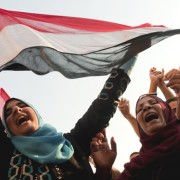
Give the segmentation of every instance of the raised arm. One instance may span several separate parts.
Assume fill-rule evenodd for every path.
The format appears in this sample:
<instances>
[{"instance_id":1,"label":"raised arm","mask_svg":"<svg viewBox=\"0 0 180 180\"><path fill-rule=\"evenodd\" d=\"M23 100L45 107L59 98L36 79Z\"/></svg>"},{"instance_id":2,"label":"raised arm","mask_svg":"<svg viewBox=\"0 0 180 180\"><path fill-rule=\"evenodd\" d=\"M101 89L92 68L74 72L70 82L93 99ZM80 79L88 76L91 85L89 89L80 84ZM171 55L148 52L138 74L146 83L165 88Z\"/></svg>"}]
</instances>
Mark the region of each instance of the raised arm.
<instances>
[{"instance_id":1,"label":"raised arm","mask_svg":"<svg viewBox=\"0 0 180 180\"><path fill-rule=\"evenodd\" d=\"M154 67L150 69L149 72L150 82L149 93L157 93L157 89L159 81L160 80L162 80L163 76L161 72L162 71L157 71L155 67Z\"/></svg>"},{"instance_id":2,"label":"raised arm","mask_svg":"<svg viewBox=\"0 0 180 180\"><path fill-rule=\"evenodd\" d=\"M149 93L157 93L157 86L160 89L164 96L167 101L173 110L175 108L176 104L175 97L171 90L166 86L164 74L164 69L161 70L163 71L159 71L154 67L152 68L151 68L149 72L150 80L150 84Z\"/></svg>"},{"instance_id":3,"label":"raised arm","mask_svg":"<svg viewBox=\"0 0 180 180\"><path fill-rule=\"evenodd\" d=\"M121 98L118 103L118 107L123 116L127 119L132 126L134 130L138 137L139 137L139 131L138 126L136 120L136 118L132 115L130 111L130 107L129 100L125 99L126 98Z\"/></svg>"},{"instance_id":4,"label":"raised arm","mask_svg":"<svg viewBox=\"0 0 180 180\"><path fill-rule=\"evenodd\" d=\"M110 76L109 77L106 81L102 89L97 97L92 103L91 105L83 116L78 121L75 126L71 131L70 134L65 134L66 138L69 138L69 136L73 137L86 154L88 158L90 154L90 147L89 145L91 141L92 137L93 137L104 128L108 126L110 120L113 116L116 111L118 105L114 103L115 100L116 102L119 98L125 91L130 81L130 79L123 69L114 69ZM86 93L90 93L90 90L89 92Z\"/></svg>"},{"instance_id":5,"label":"raised arm","mask_svg":"<svg viewBox=\"0 0 180 180\"><path fill-rule=\"evenodd\" d=\"M177 119L180 120L180 69L174 69L170 70L168 73L167 72L165 76L166 80L170 81L167 83L167 87L170 87L176 94L177 98L177 102L176 111Z\"/></svg>"}]
</instances>

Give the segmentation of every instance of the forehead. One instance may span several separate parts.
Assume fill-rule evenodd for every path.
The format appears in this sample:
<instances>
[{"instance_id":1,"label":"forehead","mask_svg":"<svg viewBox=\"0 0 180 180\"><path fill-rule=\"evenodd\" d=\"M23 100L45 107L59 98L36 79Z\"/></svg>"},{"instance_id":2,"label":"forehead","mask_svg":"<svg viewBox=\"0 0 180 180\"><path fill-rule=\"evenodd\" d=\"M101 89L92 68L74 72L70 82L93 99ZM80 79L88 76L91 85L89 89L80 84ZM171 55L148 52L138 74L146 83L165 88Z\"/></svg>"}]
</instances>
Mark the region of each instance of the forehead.
<instances>
[{"instance_id":1,"label":"forehead","mask_svg":"<svg viewBox=\"0 0 180 180\"><path fill-rule=\"evenodd\" d=\"M149 96L146 96L138 100L137 105L140 105L144 103L148 102L152 100L156 100L154 98Z\"/></svg>"},{"instance_id":2,"label":"forehead","mask_svg":"<svg viewBox=\"0 0 180 180\"><path fill-rule=\"evenodd\" d=\"M6 104L5 109L7 109L12 108L12 107L17 105L22 102L22 101L14 99L12 100L11 100Z\"/></svg>"}]
</instances>

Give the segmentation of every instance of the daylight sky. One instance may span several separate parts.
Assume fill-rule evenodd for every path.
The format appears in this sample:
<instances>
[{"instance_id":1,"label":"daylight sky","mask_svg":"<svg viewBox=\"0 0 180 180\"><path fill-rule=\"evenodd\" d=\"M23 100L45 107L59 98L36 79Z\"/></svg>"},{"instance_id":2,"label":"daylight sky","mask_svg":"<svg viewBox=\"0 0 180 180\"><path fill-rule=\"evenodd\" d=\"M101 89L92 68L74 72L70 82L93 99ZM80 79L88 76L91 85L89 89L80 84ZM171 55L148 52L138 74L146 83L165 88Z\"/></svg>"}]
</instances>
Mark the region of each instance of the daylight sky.
<instances>
[{"instance_id":1,"label":"daylight sky","mask_svg":"<svg viewBox=\"0 0 180 180\"><path fill-rule=\"evenodd\" d=\"M70 130L81 116L86 112L92 101L96 98L108 76L82 78L78 79L67 79L57 72L53 72L46 75L41 76L34 74L31 72L15 72L11 71L7 72L0 72L0 87L2 87L8 92L11 97L17 97L26 100L35 106L43 118L45 122L53 124L59 131L66 132ZM180 20L179 22L180 13L179 9L180 5L180 0L153 0L149 1L143 0L73 0L7 0L0 0L0 8L10 10L38 13L88 18L109 21L132 26L136 26L145 23L150 23L154 25L164 25L171 28L180 28ZM132 114L134 114L134 106L139 95L147 93L149 86L149 70L151 67L155 67L160 70L163 68L167 71L173 68L179 68L180 64L180 53L179 49L180 45L180 36L176 35L161 42L141 53L140 53L136 64L130 76L131 82L123 96L124 97L130 100ZM138 139L128 122L123 118L118 110L110 122L110 125L107 130L108 137L114 136L118 146L118 155L114 165L121 170L123 170L123 166L129 159L129 155L134 151L138 151L140 147L140 144ZM158 91L159 96L163 97L161 93Z\"/></svg>"}]
</instances>

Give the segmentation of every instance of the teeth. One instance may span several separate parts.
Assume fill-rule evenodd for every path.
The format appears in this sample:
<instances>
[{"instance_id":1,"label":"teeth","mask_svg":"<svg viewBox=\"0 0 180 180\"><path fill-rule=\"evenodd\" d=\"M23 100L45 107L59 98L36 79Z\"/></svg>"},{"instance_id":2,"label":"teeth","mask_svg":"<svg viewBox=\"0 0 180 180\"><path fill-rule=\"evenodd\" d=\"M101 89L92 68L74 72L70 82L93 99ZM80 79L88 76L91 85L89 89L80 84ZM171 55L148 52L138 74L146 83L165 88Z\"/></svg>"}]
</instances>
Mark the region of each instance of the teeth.
<instances>
[{"instance_id":1,"label":"teeth","mask_svg":"<svg viewBox=\"0 0 180 180\"><path fill-rule=\"evenodd\" d=\"M17 119L21 119L25 117L24 116L21 116Z\"/></svg>"}]
</instances>

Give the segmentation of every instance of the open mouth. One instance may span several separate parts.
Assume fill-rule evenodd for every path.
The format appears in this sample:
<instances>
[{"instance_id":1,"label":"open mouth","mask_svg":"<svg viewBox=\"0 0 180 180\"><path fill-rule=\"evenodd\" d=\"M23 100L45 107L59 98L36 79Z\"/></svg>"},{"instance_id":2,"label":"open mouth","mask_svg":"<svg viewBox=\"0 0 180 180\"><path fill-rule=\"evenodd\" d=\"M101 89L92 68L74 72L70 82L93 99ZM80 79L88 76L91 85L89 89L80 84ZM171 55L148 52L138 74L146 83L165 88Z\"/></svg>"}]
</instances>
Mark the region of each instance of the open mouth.
<instances>
[{"instance_id":1,"label":"open mouth","mask_svg":"<svg viewBox=\"0 0 180 180\"><path fill-rule=\"evenodd\" d=\"M150 114L146 115L145 120L145 122L149 122L155 119L158 119L159 115L158 117L158 114L153 112L154 113L148 113Z\"/></svg>"},{"instance_id":2,"label":"open mouth","mask_svg":"<svg viewBox=\"0 0 180 180\"><path fill-rule=\"evenodd\" d=\"M25 122L29 120L28 116L21 116L17 119L16 124L19 126Z\"/></svg>"}]
</instances>

